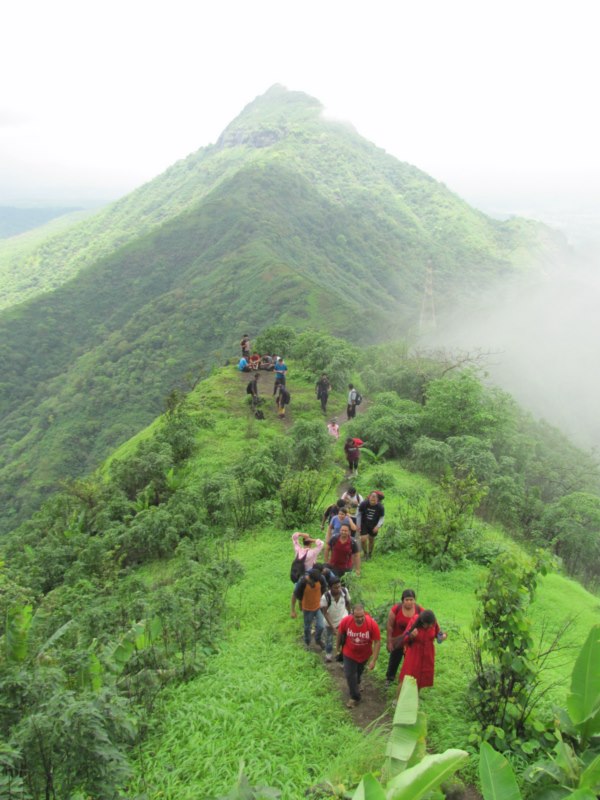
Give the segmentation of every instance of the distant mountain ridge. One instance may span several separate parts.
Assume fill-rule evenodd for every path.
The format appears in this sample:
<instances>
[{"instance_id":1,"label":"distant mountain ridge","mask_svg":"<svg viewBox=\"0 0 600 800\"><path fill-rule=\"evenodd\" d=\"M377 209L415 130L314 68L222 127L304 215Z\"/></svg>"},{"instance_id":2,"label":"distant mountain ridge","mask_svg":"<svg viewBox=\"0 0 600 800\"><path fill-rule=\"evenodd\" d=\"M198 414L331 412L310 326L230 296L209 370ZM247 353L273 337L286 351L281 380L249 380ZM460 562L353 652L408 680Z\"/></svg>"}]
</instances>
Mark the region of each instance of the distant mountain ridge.
<instances>
[{"instance_id":1,"label":"distant mountain ridge","mask_svg":"<svg viewBox=\"0 0 600 800\"><path fill-rule=\"evenodd\" d=\"M323 120L319 103L311 97L276 86L247 106L213 145L201 149L133 193L43 245L35 255L42 271L61 257L72 277L58 289L0 314L0 416L0 489L5 529L29 513L59 480L91 470L108 452L154 418L171 386L205 364L237 353L237 341L246 329L254 334L273 321L326 330L362 342L404 335L417 324L426 273L431 264L437 304L453 304L527 269L547 268L561 254L562 242L543 226L522 220L498 222L473 209L432 178L384 153L345 125Z\"/></svg>"}]
</instances>

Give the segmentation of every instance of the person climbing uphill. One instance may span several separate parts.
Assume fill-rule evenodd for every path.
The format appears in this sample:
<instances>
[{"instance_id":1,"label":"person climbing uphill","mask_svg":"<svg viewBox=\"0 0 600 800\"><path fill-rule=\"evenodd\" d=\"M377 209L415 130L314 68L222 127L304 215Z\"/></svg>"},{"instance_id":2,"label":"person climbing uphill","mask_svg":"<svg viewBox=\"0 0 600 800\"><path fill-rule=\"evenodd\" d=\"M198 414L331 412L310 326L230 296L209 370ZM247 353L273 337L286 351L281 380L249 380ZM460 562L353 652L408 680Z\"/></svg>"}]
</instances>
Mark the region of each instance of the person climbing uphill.
<instances>
[{"instance_id":1,"label":"person climbing uphill","mask_svg":"<svg viewBox=\"0 0 600 800\"><path fill-rule=\"evenodd\" d=\"M382 502L384 495L380 492L372 490L367 499L360 503L357 513L357 528L360 534L363 551L367 560L372 557L375 538L384 522L384 518L385 510Z\"/></svg>"},{"instance_id":2,"label":"person climbing uphill","mask_svg":"<svg viewBox=\"0 0 600 800\"><path fill-rule=\"evenodd\" d=\"M403 638L404 644L404 662L400 673L397 697L399 694L403 679L408 675L415 678L419 690L426 687L433 686L434 680L435 654L434 640L440 643L447 638L447 634L441 631L437 622L434 612L430 610L425 610L414 616L410 621Z\"/></svg>"},{"instance_id":3,"label":"person climbing uphill","mask_svg":"<svg viewBox=\"0 0 600 800\"><path fill-rule=\"evenodd\" d=\"M416 595L413 589L406 589L402 593L400 602L393 605L390 611L386 622L387 646L389 657L386 673L386 685L390 685L395 679L404 654L404 643L403 638L407 628L413 618L424 609L416 603Z\"/></svg>"},{"instance_id":4,"label":"person climbing uphill","mask_svg":"<svg viewBox=\"0 0 600 800\"><path fill-rule=\"evenodd\" d=\"M363 606L359 604L354 604L352 615L345 617L340 623L338 628L336 645L338 650L342 649L344 673L348 686L350 698L346 704L348 708L354 708L361 699L360 685L365 666L371 671L375 668L379 654L381 642L380 630L375 620L366 613Z\"/></svg>"}]
</instances>

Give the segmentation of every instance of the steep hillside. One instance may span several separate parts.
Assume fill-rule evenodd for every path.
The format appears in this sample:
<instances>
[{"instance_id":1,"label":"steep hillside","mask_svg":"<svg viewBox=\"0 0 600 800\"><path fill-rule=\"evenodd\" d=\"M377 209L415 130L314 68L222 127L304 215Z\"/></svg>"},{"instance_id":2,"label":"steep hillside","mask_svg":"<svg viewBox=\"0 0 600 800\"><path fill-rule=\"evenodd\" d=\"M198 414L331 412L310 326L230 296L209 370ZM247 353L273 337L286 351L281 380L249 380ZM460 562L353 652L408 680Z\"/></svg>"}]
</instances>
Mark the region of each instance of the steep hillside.
<instances>
[{"instance_id":1,"label":"steep hillside","mask_svg":"<svg viewBox=\"0 0 600 800\"><path fill-rule=\"evenodd\" d=\"M358 782L362 772L381 768L394 689L385 687L386 652L384 648L374 671L366 674L363 686L365 704L376 698L383 712L369 732L360 728L361 709L345 710L346 686L335 679L340 666L323 664L321 651L301 647L302 619L290 619L291 531L299 528L318 536L320 512L334 498L344 475L343 437L335 443L326 431L314 391L315 351L301 361L290 361L289 385L294 396L284 425L269 402L264 404L266 419L260 423L249 413L243 377L232 366L216 370L166 415L115 452L102 474L71 485L3 543L3 590L0 594L0 619L6 633L0 648L0 725L3 738L11 743L0 768L0 779L14 792L41 800L53 789L57 796L183 798L222 796L236 779L241 759L250 783L277 787L288 800L324 795L309 788L329 779L343 793ZM434 609L449 639L437 650L435 684L422 692L429 750L471 746L472 734L482 729L467 700L473 673L468 641L479 600L476 594L491 560L527 554L500 530L469 518L467 526L476 528L461 559L441 573L417 554L410 522L417 497L436 506L436 483L403 467L388 451L368 459L364 450L356 487L363 495L375 487L385 488L386 519L372 559L362 564L361 575L347 578L352 597L382 623L402 588L415 588L419 601ZM541 575L530 615L532 638L544 641L540 731L555 727L552 703L563 704L576 651L600 616L597 598L561 574ZM353 422L376 447L375 432L386 435L391 448L398 432L380 412L392 408L391 391L369 396L369 408ZM471 439L489 435L490 410L462 403ZM409 430L405 416L419 415L425 432L427 410L396 395L403 438ZM544 652L568 616L572 621L556 660ZM330 414L341 412L346 393L336 389L330 397ZM470 783L477 778L474 757L461 776ZM32 613L16 616L14 603L32 603ZM270 396L272 376L261 376L263 394ZM436 415L443 420L450 412L437 399ZM343 356L347 343L328 341ZM448 390L456 389L455 380L445 378ZM527 448L535 446L535 437L527 436ZM515 437L514 424L503 435ZM547 481L547 462L539 462Z\"/></svg>"},{"instance_id":2,"label":"steep hillside","mask_svg":"<svg viewBox=\"0 0 600 800\"><path fill-rule=\"evenodd\" d=\"M118 203L48 242L30 256L39 260L38 276L60 263L60 276L75 275L56 291L4 312L0 318L2 392L0 402L0 472L5 529L29 512L62 479L92 468L109 450L149 421L160 409L163 396L187 374L198 375L200 365L231 355L243 329L256 333L273 321L316 327L364 343L409 332L417 320L428 265L432 267L437 303L454 304L533 263L547 267L558 248L547 230L521 220L500 224L478 213L426 174L389 156L343 125L323 120L317 100L275 86L243 111L214 145L201 150Z\"/></svg>"}]
</instances>

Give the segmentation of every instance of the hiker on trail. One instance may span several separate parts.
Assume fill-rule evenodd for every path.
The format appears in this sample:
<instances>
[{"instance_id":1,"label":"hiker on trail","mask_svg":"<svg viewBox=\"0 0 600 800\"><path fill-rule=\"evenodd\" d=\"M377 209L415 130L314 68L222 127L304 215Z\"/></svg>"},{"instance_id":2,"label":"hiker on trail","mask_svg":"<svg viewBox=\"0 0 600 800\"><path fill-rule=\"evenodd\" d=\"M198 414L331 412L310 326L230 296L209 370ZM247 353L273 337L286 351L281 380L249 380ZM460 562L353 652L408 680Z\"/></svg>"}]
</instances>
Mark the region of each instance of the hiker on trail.
<instances>
[{"instance_id":1,"label":"hiker on trail","mask_svg":"<svg viewBox=\"0 0 600 800\"><path fill-rule=\"evenodd\" d=\"M349 514L353 521L356 522L356 516L358 507L364 498L358 493L355 487L351 486L347 491L342 494L341 498L345 503Z\"/></svg>"},{"instance_id":2,"label":"hiker on trail","mask_svg":"<svg viewBox=\"0 0 600 800\"><path fill-rule=\"evenodd\" d=\"M358 393L351 382L348 386L347 411L347 418L351 419L355 418L356 414L356 406L358 405L357 401L358 397Z\"/></svg>"},{"instance_id":3,"label":"hiker on trail","mask_svg":"<svg viewBox=\"0 0 600 800\"><path fill-rule=\"evenodd\" d=\"M402 593L400 602L393 605L390 611L386 622L387 646L389 657L386 675L386 685L390 685L395 679L404 654L404 646L403 637L412 618L424 610L420 605L416 604L416 595L413 589L406 589Z\"/></svg>"},{"instance_id":4,"label":"hiker on trail","mask_svg":"<svg viewBox=\"0 0 600 800\"><path fill-rule=\"evenodd\" d=\"M250 367L247 359L246 358L242 356L239 361L238 364L238 370L242 371L243 372L250 372L251 368Z\"/></svg>"},{"instance_id":5,"label":"hiker on trail","mask_svg":"<svg viewBox=\"0 0 600 800\"><path fill-rule=\"evenodd\" d=\"M384 495L380 492L372 490L367 499L360 503L357 514L357 528L361 537L362 548L365 554L367 560L372 556L375 538L384 522L384 517L385 511L382 502Z\"/></svg>"},{"instance_id":6,"label":"hiker on trail","mask_svg":"<svg viewBox=\"0 0 600 800\"><path fill-rule=\"evenodd\" d=\"M351 614L350 595L347 589L342 586L339 578L336 578L330 583L329 588L321 598L321 610L326 623L325 632L326 636L325 641L326 662L331 662L333 659L333 643L336 636L338 627L342 619L347 615Z\"/></svg>"},{"instance_id":7,"label":"hiker on trail","mask_svg":"<svg viewBox=\"0 0 600 800\"><path fill-rule=\"evenodd\" d=\"M332 584L338 579L338 575L334 571L324 564L320 562L316 562L314 566L321 572L322 577L324 577L326 581L329 588L331 588Z\"/></svg>"},{"instance_id":8,"label":"hiker on trail","mask_svg":"<svg viewBox=\"0 0 600 800\"><path fill-rule=\"evenodd\" d=\"M362 444L362 440L357 440L352 437L348 437L344 445L344 450L348 465L349 473L349 477L358 477L358 466L360 455L360 445L356 442L360 441Z\"/></svg>"},{"instance_id":9,"label":"hiker on trail","mask_svg":"<svg viewBox=\"0 0 600 800\"><path fill-rule=\"evenodd\" d=\"M316 393L316 397L320 400L322 412L326 414L326 409L329 393L331 389L331 385L327 376L326 373L323 373L315 385Z\"/></svg>"},{"instance_id":10,"label":"hiker on trail","mask_svg":"<svg viewBox=\"0 0 600 800\"><path fill-rule=\"evenodd\" d=\"M241 351L242 357L248 359L250 355L250 339L248 334L246 333L242 338L240 342Z\"/></svg>"},{"instance_id":11,"label":"hiker on trail","mask_svg":"<svg viewBox=\"0 0 600 800\"><path fill-rule=\"evenodd\" d=\"M300 602L304 619L304 640L306 649L309 649L311 641L311 629L314 621L315 629L315 643L324 650L323 633L325 625L320 608L321 598L328 588L325 580L317 569L313 568L304 576L297 583L292 596L291 617L296 618L295 604L297 599Z\"/></svg>"},{"instance_id":12,"label":"hiker on trail","mask_svg":"<svg viewBox=\"0 0 600 800\"><path fill-rule=\"evenodd\" d=\"M292 580L296 583L303 574L313 569L318 558L324 546L324 542L319 539L315 539L304 533L300 532L296 532L291 535L295 553L295 563L302 561L302 571L295 579L292 573Z\"/></svg>"},{"instance_id":13,"label":"hiker on trail","mask_svg":"<svg viewBox=\"0 0 600 800\"><path fill-rule=\"evenodd\" d=\"M339 425L335 419L329 422L327 426L328 432L331 435L337 440L339 437Z\"/></svg>"},{"instance_id":14,"label":"hiker on trail","mask_svg":"<svg viewBox=\"0 0 600 800\"><path fill-rule=\"evenodd\" d=\"M344 501L340 498L333 504L327 507L323 514L321 524L321 530L325 529L324 528L326 522L328 527L332 517L338 514L339 510L345 506Z\"/></svg>"},{"instance_id":15,"label":"hiker on trail","mask_svg":"<svg viewBox=\"0 0 600 800\"><path fill-rule=\"evenodd\" d=\"M344 672L349 690L350 698L346 704L348 708L353 708L361 700L360 683L365 667L371 670L375 668L380 649L381 641L380 631L376 621L366 614L362 605L355 604L351 615L344 617L338 626L336 648L342 650Z\"/></svg>"},{"instance_id":16,"label":"hiker on trail","mask_svg":"<svg viewBox=\"0 0 600 800\"><path fill-rule=\"evenodd\" d=\"M255 408L259 404L258 383L260 376L258 372L253 375L253 378L248 382L246 392L251 395L252 399L252 407Z\"/></svg>"},{"instance_id":17,"label":"hiker on trail","mask_svg":"<svg viewBox=\"0 0 600 800\"><path fill-rule=\"evenodd\" d=\"M410 675L415 678L419 689L433 685L434 681L435 652L434 641L440 643L447 638L447 634L441 631L437 622L434 612L430 610L425 610L416 615L410 620L404 636L405 645L404 662L399 676L398 697L404 676Z\"/></svg>"},{"instance_id":18,"label":"hiker on trail","mask_svg":"<svg viewBox=\"0 0 600 800\"><path fill-rule=\"evenodd\" d=\"M274 366L275 378L273 393L274 396L281 385L285 386L286 380L287 365L284 362L283 357L278 357Z\"/></svg>"},{"instance_id":19,"label":"hiker on trail","mask_svg":"<svg viewBox=\"0 0 600 800\"><path fill-rule=\"evenodd\" d=\"M338 510L337 514L331 517L326 536L326 544L330 541L333 535L339 534L342 525L347 525L350 529L352 536L356 531L356 525L348 513L345 506L341 506Z\"/></svg>"},{"instance_id":20,"label":"hiker on trail","mask_svg":"<svg viewBox=\"0 0 600 800\"><path fill-rule=\"evenodd\" d=\"M339 534L332 536L325 548L325 554L326 566L333 570L340 578L345 574L354 570L357 577L360 577L361 565L361 558L358 544L351 536L350 526L342 523Z\"/></svg>"},{"instance_id":21,"label":"hiker on trail","mask_svg":"<svg viewBox=\"0 0 600 800\"><path fill-rule=\"evenodd\" d=\"M291 395L284 384L280 384L276 397L276 405L278 412L278 417L281 419L285 417L285 408L289 403L291 399Z\"/></svg>"}]
</instances>

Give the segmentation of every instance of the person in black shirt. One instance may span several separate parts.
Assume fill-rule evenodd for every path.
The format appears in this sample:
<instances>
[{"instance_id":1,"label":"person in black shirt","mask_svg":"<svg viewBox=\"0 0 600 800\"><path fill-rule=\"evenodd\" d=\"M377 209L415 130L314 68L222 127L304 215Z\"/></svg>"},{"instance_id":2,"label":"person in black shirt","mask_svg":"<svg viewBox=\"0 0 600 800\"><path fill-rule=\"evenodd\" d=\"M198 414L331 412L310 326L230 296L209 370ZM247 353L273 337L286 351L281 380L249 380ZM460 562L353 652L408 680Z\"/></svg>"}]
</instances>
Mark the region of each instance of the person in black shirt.
<instances>
[{"instance_id":1,"label":"person in black shirt","mask_svg":"<svg viewBox=\"0 0 600 800\"><path fill-rule=\"evenodd\" d=\"M316 395L320 402L323 413L326 413L326 409L329 392L331 389L331 385L327 376L324 372L316 384Z\"/></svg>"},{"instance_id":2,"label":"person in black shirt","mask_svg":"<svg viewBox=\"0 0 600 800\"><path fill-rule=\"evenodd\" d=\"M371 557L374 547L374 541L384 521L384 507L382 503L383 496L380 492L374 491L369 494L368 498L359 505L356 519L357 529L360 534L363 551L367 560Z\"/></svg>"}]
</instances>

